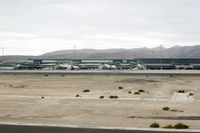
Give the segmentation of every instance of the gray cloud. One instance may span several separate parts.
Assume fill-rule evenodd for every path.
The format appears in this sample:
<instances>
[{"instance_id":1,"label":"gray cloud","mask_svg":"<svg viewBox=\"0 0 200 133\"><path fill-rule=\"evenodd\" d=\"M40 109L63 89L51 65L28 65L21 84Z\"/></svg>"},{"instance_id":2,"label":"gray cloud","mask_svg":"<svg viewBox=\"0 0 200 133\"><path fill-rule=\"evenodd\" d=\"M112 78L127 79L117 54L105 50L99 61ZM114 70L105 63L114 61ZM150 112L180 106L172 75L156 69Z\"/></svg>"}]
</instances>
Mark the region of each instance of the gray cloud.
<instances>
[{"instance_id":1,"label":"gray cloud","mask_svg":"<svg viewBox=\"0 0 200 133\"><path fill-rule=\"evenodd\" d=\"M195 45L200 43L200 30L199 26L200 20L200 0L5 0L0 0L0 44L4 46L7 54L33 54L35 55L50 51L61 49L72 49L74 44L79 48L119 48L150 47L158 46L158 45L163 44L167 47L174 45Z\"/></svg>"}]
</instances>

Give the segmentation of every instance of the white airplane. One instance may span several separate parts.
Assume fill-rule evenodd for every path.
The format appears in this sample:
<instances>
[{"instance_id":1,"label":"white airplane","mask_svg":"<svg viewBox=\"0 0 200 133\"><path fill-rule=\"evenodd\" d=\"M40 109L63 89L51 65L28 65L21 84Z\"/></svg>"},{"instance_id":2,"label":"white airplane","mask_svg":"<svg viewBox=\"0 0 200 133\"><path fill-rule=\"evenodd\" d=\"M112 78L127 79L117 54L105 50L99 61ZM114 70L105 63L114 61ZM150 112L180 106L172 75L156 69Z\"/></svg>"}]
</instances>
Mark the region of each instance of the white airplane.
<instances>
[{"instance_id":1,"label":"white airplane","mask_svg":"<svg viewBox=\"0 0 200 133\"><path fill-rule=\"evenodd\" d=\"M109 69L112 67L108 64L104 64L104 66L103 64L104 68Z\"/></svg>"},{"instance_id":2,"label":"white airplane","mask_svg":"<svg viewBox=\"0 0 200 133\"><path fill-rule=\"evenodd\" d=\"M115 65L110 65L111 67L111 69L117 69L117 66Z\"/></svg>"},{"instance_id":3,"label":"white airplane","mask_svg":"<svg viewBox=\"0 0 200 133\"><path fill-rule=\"evenodd\" d=\"M113 65L105 64L103 65L105 69L117 69L117 66Z\"/></svg>"},{"instance_id":4,"label":"white airplane","mask_svg":"<svg viewBox=\"0 0 200 133\"><path fill-rule=\"evenodd\" d=\"M79 67L74 65L68 64L60 64L59 63L58 68L70 70L75 70L79 69Z\"/></svg>"},{"instance_id":5,"label":"white airplane","mask_svg":"<svg viewBox=\"0 0 200 133\"><path fill-rule=\"evenodd\" d=\"M59 64L57 67L61 69L64 69L71 70L72 66L73 65L67 64Z\"/></svg>"},{"instance_id":6,"label":"white airplane","mask_svg":"<svg viewBox=\"0 0 200 133\"><path fill-rule=\"evenodd\" d=\"M72 65L71 70L78 70L80 68L78 66Z\"/></svg>"},{"instance_id":7,"label":"white airplane","mask_svg":"<svg viewBox=\"0 0 200 133\"><path fill-rule=\"evenodd\" d=\"M133 70L144 70L145 69L144 65L138 64L137 65L134 69L133 67Z\"/></svg>"}]
</instances>

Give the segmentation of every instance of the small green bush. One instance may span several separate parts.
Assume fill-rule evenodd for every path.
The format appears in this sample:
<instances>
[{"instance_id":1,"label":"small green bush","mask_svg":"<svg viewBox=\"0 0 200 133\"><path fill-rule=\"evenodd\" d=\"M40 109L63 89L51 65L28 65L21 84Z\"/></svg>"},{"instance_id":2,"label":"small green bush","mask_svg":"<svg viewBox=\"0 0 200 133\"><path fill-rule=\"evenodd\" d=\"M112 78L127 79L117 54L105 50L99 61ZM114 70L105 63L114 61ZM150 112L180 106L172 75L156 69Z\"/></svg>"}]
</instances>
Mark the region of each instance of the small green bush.
<instances>
[{"instance_id":1,"label":"small green bush","mask_svg":"<svg viewBox=\"0 0 200 133\"><path fill-rule=\"evenodd\" d=\"M76 97L80 97L81 96L77 94Z\"/></svg>"},{"instance_id":2,"label":"small green bush","mask_svg":"<svg viewBox=\"0 0 200 133\"><path fill-rule=\"evenodd\" d=\"M179 90L178 93L185 93L185 91L183 90Z\"/></svg>"},{"instance_id":3,"label":"small green bush","mask_svg":"<svg viewBox=\"0 0 200 133\"><path fill-rule=\"evenodd\" d=\"M83 92L90 92L90 90L86 89L87 90L83 90Z\"/></svg>"},{"instance_id":4,"label":"small green bush","mask_svg":"<svg viewBox=\"0 0 200 133\"><path fill-rule=\"evenodd\" d=\"M141 94L138 92L133 93L136 95L137 95Z\"/></svg>"},{"instance_id":5,"label":"small green bush","mask_svg":"<svg viewBox=\"0 0 200 133\"><path fill-rule=\"evenodd\" d=\"M162 109L165 111L167 111L171 108L167 107L164 107Z\"/></svg>"},{"instance_id":6,"label":"small green bush","mask_svg":"<svg viewBox=\"0 0 200 133\"><path fill-rule=\"evenodd\" d=\"M111 98L116 98L114 99L118 98L118 96L114 96L112 95L108 97Z\"/></svg>"},{"instance_id":7,"label":"small green bush","mask_svg":"<svg viewBox=\"0 0 200 133\"><path fill-rule=\"evenodd\" d=\"M133 92L130 91L127 93L131 94Z\"/></svg>"},{"instance_id":8,"label":"small green bush","mask_svg":"<svg viewBox=\"0 0 200 133\"><path fill-rule=\"evenodd\" d=\"M137 92L140 92L141 93L145 92L145 90L141 89Z\"/></svg>"},{"instance_id":9,"label":"small green bush","mask_svg":"<svg viewBox=\"0 0 200 133\"><path fill-rule=\"evenodd\" d=\"M189 93L189 96L193 96L194 95L191 91L191 93Z\"/></svg>"},{"instance_id":10,"label":"small green bush","mask_svg":"<svg viewBox=\"0 0 200 133\"><path fill-rule=\"evenodd\" d=\"M174 128L177 129L188 129L189 127L189 126L182 123L176 123L178 124L174 125Z\"/></svg>"},{"instance_id":11,"label":"small green bush","mask_svg":"<svg viewBox=\"0 0 200 133\"><path fill-rule=\"evenodd\" d=\"M11 84L9 84L9 87L13 87L13 85Z\"/></svg>"},{"instance_id":12,"label":"small green bush","mask_svg":"<svg viewBox=\"0 0 200 133\"><path fill-rule=\"evenodd\" d=\"M112 95L110 96L108 97L110 98L114 98L114 96Z\"/></svg>"},{"instance_id":13,"label":"small green bush","mask_svg":"<svg viewBox=\"0 0 200 133\"><path fill-rule=\"evenodd\" d=\"M104 97L105 96L100 96L100 99L103 99Z\"/></svg>"},{"instance_id":14,"label":"small green bush","mask_svg":"<svg viewBox=\"0 0 200 133\"><path fill-rule=\"evenodd\" d=\"M118 89L123 89L123 87L121 86L119 86Z\"/></svg>"},{"instance_id":15,"label":"small green bush","mask_svg":"<svg viewBox=\"0 0 200 133\"><path fill-rule=\"evenodd\" d=\"M157 123L155 122L151 124L150 127L153 128L159 128L161 126Z\"/></svg>"},{"instance_id":16,"label":"small green bush","mask_svg":"<svg viewBox=\"0 0 200 133\"><path fill-rule=\"evenodd\" d=\"M48 74L43 75L46 76L48 76Z\"/></svg>"},{"instance_id":17,"label":"small green bush","mask_svg":"<svg viewBox=\"0 0 200 133\"><path fill-rule=\"evenodd\" d=\"M169 111L175 112L179 112L178 111L177 109L173 109Z\"/></svg>"}]
</instances>

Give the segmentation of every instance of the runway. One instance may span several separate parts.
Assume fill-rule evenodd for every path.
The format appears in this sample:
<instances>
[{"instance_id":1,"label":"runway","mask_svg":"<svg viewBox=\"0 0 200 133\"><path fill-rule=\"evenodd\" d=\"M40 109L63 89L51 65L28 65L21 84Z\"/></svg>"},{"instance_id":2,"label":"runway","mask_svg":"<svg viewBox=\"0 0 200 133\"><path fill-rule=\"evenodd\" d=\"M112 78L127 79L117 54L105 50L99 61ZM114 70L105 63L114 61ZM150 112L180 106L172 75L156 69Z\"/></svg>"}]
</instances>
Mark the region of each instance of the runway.
<instances>
[{"instance_id":1,"label":"runway","mask_svg":"<svg viewBox=\"0 0 200 133\"><path fill-rule=\"evenodd\" d=\"M69 127L65 126L55 126L37 125L18 125L14 124L14 125L5 124L1 124L0 127L0 132L5 133L199 133L199 131L197 130L183 130L169 129L171 130L165 129L156 129L148 128L144 129L140 128L124 129L109 127L110 128L100 127L79 127L73 126Z\"/></svg>"}]
</instances>

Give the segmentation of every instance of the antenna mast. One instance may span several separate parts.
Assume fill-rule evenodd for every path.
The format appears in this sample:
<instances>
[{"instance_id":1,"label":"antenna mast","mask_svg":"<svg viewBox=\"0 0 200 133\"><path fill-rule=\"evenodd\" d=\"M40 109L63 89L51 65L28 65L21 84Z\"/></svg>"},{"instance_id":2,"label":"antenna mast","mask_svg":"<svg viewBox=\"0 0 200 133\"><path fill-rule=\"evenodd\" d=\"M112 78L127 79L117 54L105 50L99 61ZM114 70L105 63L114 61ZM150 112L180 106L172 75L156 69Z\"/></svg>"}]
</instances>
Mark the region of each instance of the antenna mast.
<instances>
[{"instance_id":1,"label":"antenna mast","mask_svg":"<svg viewBox=\"0 0 200 133\"><path fill-rule=\"evenodd\" d=\"M4 47L2 47L2 56L4 56Z\"/></svg>"},{"instance_id":2,"label":"antenna mast","mask_svg":"<svg viewBox=\"0 0 200 133\"><path fill-rule=\"evenodd\" d=\"M76 51L76 46L74 44L74 60L76 57L76 52L75 49Z\"/></svg>"}]
</instances>

